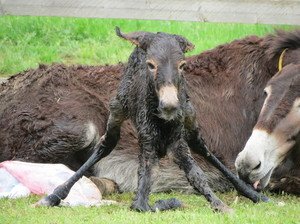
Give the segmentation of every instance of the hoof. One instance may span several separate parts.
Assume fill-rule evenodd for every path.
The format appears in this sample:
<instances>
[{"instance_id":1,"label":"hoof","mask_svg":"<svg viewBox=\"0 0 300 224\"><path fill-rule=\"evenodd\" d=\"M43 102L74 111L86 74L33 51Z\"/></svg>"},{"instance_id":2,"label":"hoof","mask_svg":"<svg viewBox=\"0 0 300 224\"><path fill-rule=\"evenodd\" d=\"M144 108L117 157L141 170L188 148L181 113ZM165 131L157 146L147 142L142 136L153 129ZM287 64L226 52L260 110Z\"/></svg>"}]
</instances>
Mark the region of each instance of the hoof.
<instances>
[{"instance_id":1,"label":"hoof","mask_svg":"<svg viewBox=\"0 0 300 224\"><path fill-rule=\"evenodd\" d=\"M214 211L222 213L233 214L234 212L234 210L225 204L221 204L221 205L214 207Z\"/></svg>"},{"instance_id":2,"label":"hoof","mask_svg":"<svg viewBox=\"0 0 300 224\"><path fill-rule=\"evenodd\" d=\"M58 206L60 203L61 199L56 196L56 195L51 194L43 198L33 205L35 207L45 206L48 207Z\"/></svg>"},{"instance_id":3,"label":"hoof","mask_svg":"<svg viewBox=\"0 0 300 224\"><path fill-rule=\"evenodd\" d=\"M250 197L248 198L254 202L254 203L265 202L269 202L270 200L268 197L260 193L255 191L255 192L251 198Z\"/></svg>"},{"instance_id":4,"label":"hoof","mask_svg":"<svg viewBox=\"0 0 300 224\"><path fill-rule=\"evenodd\" d=\"M271 201L267 196L263 195L262 194L260 198L262 202L270 202Z\"/></svg>"},{"instance_id":5,"label":"hoof","mask_svg":"<svg viewBox=\"0 0 300 224\"><path fill-rule=\"evenodd\" d=\"M130 208L132 210L139 212L143 212L152 211L151 207L146 203L143 203L133 202Z\"/></svg>"},{"instance_id":6,"label":"hoof","mask_svg":"<svg viewBox=\"0 0 300 224\"><path fill-rule=\"evenodd\" d=\"M242 193L242 195L246 197L252 201L252 202L257 203L262 202L260 201L264 202L268 202L270 201L268 197L264 195L257 191L257 189L254 189L252 185L247 184L248 190L249 191L245 194Z\"/></svg>"},{"instance_id":7,"label":"hoof","mask_svg":"<svg viewBox=\"0 0 300 224\"><path fill-rule=\"evenodd\" d=\"M231 214L235 211L234 210L225 204L221 201L217 201L214 203L212 203L212 207L216 213L217 212Z\"/></svg>"},{"instance_id":8,"label":"hoof","mask_svg":"<svg viewBox=\"0 0 300 224\"><path fill-rule=\"evenodd\" d=\"M171 198L173 199L164 200L160 200L156 201L153 207L153 211L159 211L172 210L182 207L182 202L175 198Z\"/></svg>"}]
</instances>

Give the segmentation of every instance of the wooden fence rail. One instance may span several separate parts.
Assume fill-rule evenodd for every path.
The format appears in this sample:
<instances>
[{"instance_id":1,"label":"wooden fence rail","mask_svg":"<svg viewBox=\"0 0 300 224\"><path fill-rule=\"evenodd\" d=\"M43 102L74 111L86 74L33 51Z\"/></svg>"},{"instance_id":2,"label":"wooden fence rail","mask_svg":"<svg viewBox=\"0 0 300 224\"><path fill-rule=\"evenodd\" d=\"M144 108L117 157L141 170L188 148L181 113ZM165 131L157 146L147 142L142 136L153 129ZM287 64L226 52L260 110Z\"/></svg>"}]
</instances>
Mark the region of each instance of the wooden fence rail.
<instances>
[{"instance_id":1,"label":"wooden fence rail","mask_svg":"<svg viewBox=\"0 0 300 224\"><path fill-rule=\"evenodd\" d=\"M251 23L278 24L283 24L300 25L300 0L207 0L0 0L0 15L8 14L13 15L57 16L76 17L116 18L139 19L168 20L196 21L205 22L228 22Z\"/></svg>"}]
</instances>

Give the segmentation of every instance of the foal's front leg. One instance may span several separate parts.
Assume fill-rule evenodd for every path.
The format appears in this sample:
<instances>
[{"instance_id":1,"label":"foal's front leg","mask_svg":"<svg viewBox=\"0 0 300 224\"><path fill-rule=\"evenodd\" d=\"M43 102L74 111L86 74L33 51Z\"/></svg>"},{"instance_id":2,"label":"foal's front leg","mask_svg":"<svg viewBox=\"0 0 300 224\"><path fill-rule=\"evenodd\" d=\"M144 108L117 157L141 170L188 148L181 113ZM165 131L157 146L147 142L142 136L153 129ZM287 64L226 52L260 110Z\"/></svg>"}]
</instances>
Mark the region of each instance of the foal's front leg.
<instances>
[{"instance_id":1,"label":"foal's front leg","mask_svg":"<svg viewBox=\"0 0 300 224\"><path fill-rule=\"evenodd\" d=\"M230 212L233 210L222 202L213 192L209 186L205 175L201 168L197 164L195 160L192 157L190 153L186 142L182 139L179 139L171 148L174 155L174 160L185 173L187 178L191 185L201 193L210 203L213 209L217 211L224 212Z\"/></svg>"},{"instance_id":2,"label":"foal's front leg","mask_svg":"<svg viewBox=\"0 0 300 224\"><path fill-rule=\"evenodd\" d=\"M139 157L138 181L138 185L136 195L131 206L131 210L132 209L140 212L151 211L161 210L159 211L175 209L181 207L182 205L180 201L174 198L169 199L165 200L157 200L152 208L149 204L149 196L151 189L152 182L151 178L153 166L158 164L157 150L159 146L156 140L156 138L153 134L156 130L152 129L152 135L147 135L147 137L143 136L139 138L140 140L141 153Z\"/></svg>"},{"instance_id":3,"label":"foal's front leg","mask_svg":"<svg viewBox=\"0 0 300 224\"><path fill-rule=\"evenodd\" d=\"M110 115L107 123L106 132L104 136L99 140L95 144L91 150L93 149L93 153L87 161L78 169L74 175L69 178L66 182L60 185L54 189L53 193L43 198L38 202L37 201L36 206L56 206L60 204L61 200L65 199L68 195L73 185L82 177L84 173L88 170L97 162L102 158L108 155L113 149L116 145L120 137L120 128L122 123L125 119L125 114L122 107L120 103L117 99L113 99L110 103Z\"/></svg>"}]
</instances>

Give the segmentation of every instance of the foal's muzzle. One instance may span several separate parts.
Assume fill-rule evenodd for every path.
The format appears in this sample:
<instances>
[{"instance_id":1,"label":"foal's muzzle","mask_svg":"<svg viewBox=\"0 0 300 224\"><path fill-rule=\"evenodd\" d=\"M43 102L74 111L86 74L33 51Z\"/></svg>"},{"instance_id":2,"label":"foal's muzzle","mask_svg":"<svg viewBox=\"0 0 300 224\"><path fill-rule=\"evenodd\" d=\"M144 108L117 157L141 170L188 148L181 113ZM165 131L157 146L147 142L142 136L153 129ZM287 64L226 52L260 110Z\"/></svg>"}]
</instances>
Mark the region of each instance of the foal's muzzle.
<instances>
[{"instance_id":1,"label":"foal's muzzle","mask_svg":"<svg viewBox=\"0 0 300 224\"><path fill-rule=\"evenodd\" d=\"M181 115L182 111L181 113L180 105L178 104L175 105L171 104L172 105L163 103L165 102L160 102L159 109L160 117L168 121L173 120L177 118Z\"/></svg>"},{"instance_id":2,"label":"foal's muzzle","mask_svg":"<svg viewBox=\"0 0 300 224\"><path fill-rule=\"evenodd\" d=\"M168 85L166 86L162 86L159 91L158 93L159 103L158 110L160 114L160 117L168 121L176 119L182 112L181 111L180 103L178 97L178 92L177 88L173 85Z\"/></svg>"}]
</instances>

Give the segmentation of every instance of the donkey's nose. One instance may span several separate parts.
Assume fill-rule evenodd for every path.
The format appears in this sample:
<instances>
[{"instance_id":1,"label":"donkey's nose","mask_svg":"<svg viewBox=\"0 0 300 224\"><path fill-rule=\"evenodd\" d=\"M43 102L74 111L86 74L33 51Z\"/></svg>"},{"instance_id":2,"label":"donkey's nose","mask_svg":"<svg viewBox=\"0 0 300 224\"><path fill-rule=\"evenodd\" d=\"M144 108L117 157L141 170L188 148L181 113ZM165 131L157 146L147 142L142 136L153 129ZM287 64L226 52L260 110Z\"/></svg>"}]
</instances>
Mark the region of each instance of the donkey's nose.
<instances>
[{"instance_id":1,"label":"donkey's nose","mask_svg":"<svg viewBox=\"0 0 300 224\"><path fill-rule=\"evenodd\" d=\"M250 174L255 175L260 169L262 164L261 160L252 153L252 151L248 152L241 152L237 157L235 164L236 169L240 178L247 182L250 182Z\"/></svg>"}]
</instances>

